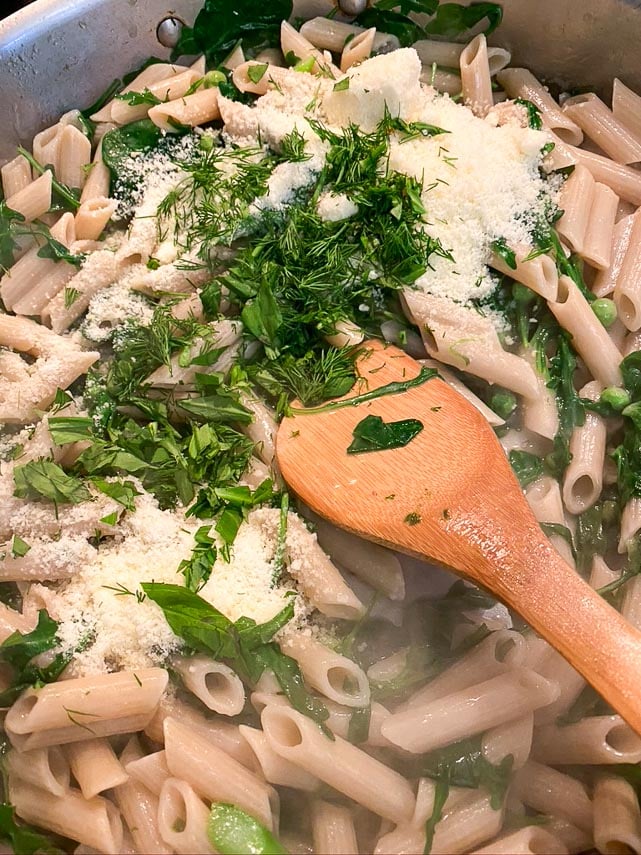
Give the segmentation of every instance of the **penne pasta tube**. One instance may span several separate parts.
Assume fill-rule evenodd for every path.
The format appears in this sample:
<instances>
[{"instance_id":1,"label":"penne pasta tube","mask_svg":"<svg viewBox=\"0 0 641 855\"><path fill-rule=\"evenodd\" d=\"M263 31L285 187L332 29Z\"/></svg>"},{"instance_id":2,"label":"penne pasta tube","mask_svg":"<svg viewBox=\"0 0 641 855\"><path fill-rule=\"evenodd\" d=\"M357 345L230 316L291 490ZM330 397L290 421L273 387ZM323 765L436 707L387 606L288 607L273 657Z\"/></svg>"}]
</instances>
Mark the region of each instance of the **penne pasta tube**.
<instances>
[{"instance_id":1,"label":"penne pasta tube","mask_svg":"<svg viewBox=\"0 0 641 855\"><path fill-rule=\"evenodd\" d=\"M70 785L70 767L61 749L56 746L25 752L20 752L13 749L7 753L6 764L7 773L11 777L32 785L55 796L63 796L68 792Z\"/></svg>"},{"instance_id":2,"label":"penne pasta tube","mask_svg":"<svg viewBox=\"0 0 641 855\"><path fill-rule=\"evenodd\" d=\"M3 195L6 201L32 183L32 173L30 164L23 155L18 155L14 158L0 167L0 175Z\"/></svg>"},{"instance_id":3,"label":"penne pasta tube","mask_svg":"<svg viewBox=\"0 0 641 855\"><path fill-rule=\"evenodd\" d=\"M209 89L201 89L191 94L169 102L156 105L150 109L148 115L150 120L159 127L168 132L175 131L177 126L197 127L212 121L220 117L218 102L219 90L214 87Z\"/></svg>"},{"instance_id":4,"label":"penne pasta tube","mask_svg":"<svg viewBox=\"0 0 641 855\"><path fill-rule=\"evenodd\" d=\"M277 754L271 746L262 730L240 724L239 731L249 745L255 756L255 766L256 772L261 774L268 783L305 791L314 792L320 788L321 782L314 776Z\"/></svg>"},{"instance_id":5,"label":"penne pasta tube","mask_svg":"<svg viewBox=\"0 0 641 855\"><path fill-rule=\"evenodd\" d=\"M628 500L624 507L621 519L618 549L619 554L628 551L629 542L641 528L641 498L634 496Z\"/></svg>"},{"instance_id":6,"label":"penne pasta tube","mask_svg":"<svg viewBox=\"0 0 641 855\"><path fill-rule=\"evenodd\" d=\"M548 706L537 711L535 715L535 722L537 726L549 724L556 722L557 718L568 711L584 689L586 684L582 676L557 652L548 647L547 657L537 666L537 671L545 678L559 687L559 697Z\"/></svg>"},{"instance_id":7,"label":"penne pasta tube","mask_svg":"<svg viewBox=\"0 0 641 855\"><path fill-rule=\"evenodd\" d=\"M297 515L290 513L288 517L286 543L289 560L289 572L298 582L300 587L311 602L325 615L355 621L363 612L363 605L345 582L337 569L320 547L315 534L309 531Z\"/></svg>"},{"instance_id":8,"label":"penne pasta tube","mask_svg":"<svg viewBox=\"0 0 641 855\"><path fill-rule=\"evenodd\" d=\"M473 855L567 855L568 850L564 843L555 835L551 833L544 827L528 826L494 840L492 843L474 851Z\"/></svg>"},{"instance_id":9,"label":"penne pasta tube","mask_svg":"<svg viewBox=\"0 0 641 855\"><path fill-rule=\"evenodd\" d=\"M527 644L522 635L510 630L496 630L453 664L416 692L405 702L398 707L396 711L425 706L430 702L442 698L520 666L527 652Z\"/></svg>"},{"instance_id":10,"label":"penne pasta tube","mask_svg":"<svg viewBox=\"0 0 641 855\"><path fill-rule=\"evenodd\" d=\"M516 772L512 781L511 792L526 805L541 813L553 814L568 820L583 831L591 833L593 824L593 808L585 786L576 779L564 773L533 760L528 760L524 767Z\"/></svg>"},{"instance_id":11,"label":"penne pasta tube","mask_svg":"<svg viewBox=\"0 0 641 855\"><path fill-rule=\"evenodd\" d=\"M171 851L187 855L194 853L211 853L215 851L209 842L206 832L209 810L205 804L187 782L170 777L163 785L158 802L158 828L160 835Z\"/></svg>"},{"instance_id":12,"label":"penne pasta tube","mask_svg":"<svg viewBox=\"0 0 641 855\"><path fill-rule=\"evenodd\" d=\"M592 289L596 297L600 298L611 294L615 289L630 242L631 235L635 221L635 215L628 215L620 219L614 226L612 236L612 241L610 253L610 262L609 267L597 270Z\"/></svg>"},{"instance_id":13,"label":"penne pasta tube","mask_svg":"<svg viewBox=\"0 0 641 855\"><path fill-rule=\"evenodd\" d=\"M314 851L326 855L358 855L359 850L352 812L347 808L317 799L311 802L311 817L314 846Z\"/></svg>"},{"instance_id":14,"label":"penne pasta tube","mask_svg":"<svg viewBox=\"0 0 641 855\"><path fill-rule=\"evenodd\" d=\"M593 506L600 496L603 484L603 470L605 459L607 431L604 419L596 413L586 410L584 424L576 427L572 433L569 445L571 459L566 469L563 480L563 501L568 511L573 514L579 514ZM598 400L603 387L596 381L591 381L580 390L579 395L593 401Z\"/></svg>"},{"instance_id":15,"label":"penne pasta tube","mask_svg":"<svg viewBox=\"0 0 641 855\"><path fill-rule=\"evenodd\" d=\"M56 165L56 175L61 182L74 189L81 189L86 181L87 169L92 159L92 149L91 142L84 133L72 125L65 125L59 135Z\"/></svg>"},{"instance_id":16,"label":"penne pasta tube","mask_svg":"<svg viewBox=\"0 0 641 855\"><path fill-rule=\"evenodd\" d=\"M328 523L305 507L304 516L312 521L321 547L338 564L394 601L401 601L405 595L405 583L401 564L395 553L385 548L351 534Z\"/></svg>"},{"instance_id":17,"label":"penne pasta tube","mask_svg":"<svg viewBox=\"0 0 641 855\"><path fill-rule=\"evenodd\" d=\"M620 364L622 357L609 335L574 282L568 276L561 276L559 280L559 292L557 301L548 301L548 306L563 328L572 334L574 347L586 364L595 379L607 387L620 385L621 381Z\"/></svg>"},{"instance_id":18,"label":"penne pasta tube","mask_svg":"<svg viewBox=\"0 0 641 855\"><path fill-rule=\"evenodd\" d=\"M636 212L631 221L631 227L627 239L627 246L615 281L614 298L620 319L629 330L636 331L641 328L641 286L638 281L641 270L641 218Z\"/></svg>"},{"instance_id":19,"label":"penne pasta tube","mask_svg":"<svg viewBox=\"0 0 641 855\"><path fill-rule=\"evenodd\" d=\"M364 32L363 28L358 26L341 21L335 18L315 17L304 22L300 29L300 33L317 48L330 51L334 53L341 53L350 40L356 38ZM400 46L396 36L382 32L377 32L374 39L373 48L373 53L386 53L396 49Z\"/></svg>"},{"instance_id":20,"label":"penne pasta tube","mask_svg":"<svg viewBox=\"0 0 641 855\"><path fill-rule=\"evenodd\" d=\"M573 251L582 254L589 220L590 212L593 202L596 183L589 170L584 166L578 164L562 188L559 203L564 212L555 225L556 230Z\"/></svg>"},{"instance_id":21,"label":"penne pasta tube","mask_svg":"<svg viewBox=\"0 0 641 855\"><path fill-rule=\"evenodd\" d=\"M641 173L630 166L619 164L604 156L560 142L555 142L555 149L552 155L557 159L562 159L563 165L581 164L587 167L596 181L607 185L622 199L636 206L641 205Z\"/></svg>"},{"instance_id":22,"label":"penne pasta tube","mask_svg":"<svg viewBox=\"0 0 641 855\"><path fill-rule=\"evenodd\" d=\"M553 440L558 431L559 421L556 397L553 391L547 386L546 379L537 369L536 353L530 348L522 348L520 352L522 357L531 365L536 374L538 389L537 396L533 398L529 397L524 398L522 403L523 425L531 432L547 438Z\"/></svg>"},{"instance_id":23,"label":"penne pasta tube","mask_svg":"<svg viewBox=\"0 0 641 855\"><path fill-rule=\"evenodd\" d=\"M258 95L263 95L271 89L279 87L289 75L293 73L290 69L283 68L275 65L249 60L238 65L233 69L232 78L235 86L242 92L248 92ZM224 114L222 119L226 122Z\"/></svg>"},{"instance_id":24,"label":"penne pasta tube","mask_svg":"<svg viewBox=\"0 0 641 855\"><path fill-rule=\"evenodd\" d=\"M30 222L46 214L51 206L52 194L52 172L47 170L33 181L18 190L6 199L7 207L23 215L26 222Z\"/></svg>"},{"instance_id":25,"label":"penne pasta tube","mask_svg":"<svg viewBox=\"0 0 641 855\"><path fill-rule=\"evenodd\" d=\"M365 672L353 661L310 637L292 633L280 645L283 652L297 661L306 681L326 697L344 706L361 708L369 705L370 699L369 683Z\"/></svg>"},{"instance_id":26,"label":"penne pasta tube","mask_svg":"<svg viewBox=\"0 0 641 855\"><path fill-rule=\"evenodd\" d=\"M67 745L65 751L70 767L84 797L89 800L98 794L127 782L129 777L115 753L108 740L104 739L88 739Z\"/></svg>"},{"instance_id":27,"label":"penne pasta tube","mask_svg":"<svg viewBox=\"0 0 641 855\"><path fill-rule=\"evenodd\" d=\"M142 92L157 83L182 72L188 70L183 66L172 65L168 63L152 63L141 71L128 85L123 88L121 94L132 92ZM91 119L96 123L112 122L112 109L121 102L116 99L112 99L99 111L91 115Z\"/></svg>"},{"instance_id":28,"label":"penne pasta tube","mask_svg":"<svg viewBox=\"0 0 641 855\"><path fill-rule=\"evenodd\" d=\"M320 51L300 32L286 21L282 21L280 33L281 50L284 56L291 54L297 58L297 62L304 62L313 58L314 62L310 73L320 73L324 76L336 79L340 76L340 70ZM348 44L352 44L358 38L363 38L360 34Z\"/></svg>"},{"instance_id":29,"label":"penne pasta tube","mask_svg":"<svg viewBox=\"0 0 641 855\"><path fill-rule=\"evenodd\" d=\"M267 705L261 715L263 729L272 748L280 755L351 798L374 813L397 822L407 821L413 813L414 797L411 787L404 778L355 746L337 736L333 741L327 738L312 720L290 708L282 706Z\"/></svg>"},{"instance_id":30,"label":"penne pasta tube","mask_svg":"<svg viewBox=\"0 0 641 855\"><path fill-rule=\"evenodd\" d=\"M593 799L594 809L594 843L598 851L607 855L625 852L641 853L641 814L635 789L624 778L604 775L599 775L595 783Z\"/></svg>"},{"instance_id":31,"label":"penne pasta tube","mask_svg":"<svg viewBox=\"0 0 641 855\"><path fill-rule=\"evenodd\" d=\"M521 98L532 102L540 111L544 125L552 130L565 142L574 145L580 145L583 139L583 133L581 129L570 117L566 116L547 90L535 77L529 70L522 68L507 68L497 73L497 80L511 98Z\"/></svg>"},{"instance_id":32,"label":"penne pasta tube","mask_svg":"<svg viewBox=\"0 0 641 855\"><path fill-rule=\"evenodd\" d=\"M621 612L628 622L637 628L641 628L641 580L637 577L629 580L624 587L623 600L621 606Z\"/></svg>"},{"instance_id":33,"label":"penne pasta tube","mask_svg":"<svg viewBox=\"0 0 641 855\"><path fill-rule=\"evenodd\" d=\"M529 669L519 668L432 701L391 714L382 724L381 731L384 737L394 744L413 753L423 753L523 717L533 711L554 701L558 695L558 687Z\"/></svg>"},{"instance_id":34,"label":"penne pasta tube","mask_svg":"<svg viewBox=\"0 0 641 855\"><path fill-rule=\"evenodd\" d=\"M137 759L129 760L124 768L127 774L134 780L139 782L151 792L159 796L164 783L171 775L167 766L165 750L147 754Z\"/></svg>"},{"instance_id":35,"label":"penne pasta tube","mask_svg":"<svg viewBox=\"0 0 641 855\"><path fill-rule=\"evenodd\" d=\"M183 98L195 82L204 76L194 69L182 69L175 74L171 74L151 83L142 90L135 91L146 91L163 103L169 102ZM142 119L147 116L150 108L149 104L131 105L124 100L117 98L112 102L110 121L118 125L124 125Z\"/></svg>"},{"instance_id":36,"label":"penne pasta tube","mask_svg":"<svg viewBox=\"0 0 641 855\"><path fill-rule=\"evenodd\" d=\"M10 635L17 631L21 633L27 633L35 628L36 619L25 612L23 603L23 612L21 613L11 608L3 603L0 603L0 643L4 642Z\"/></svg>"},{"instance_id":37,"label":"penne pasta tube","mask_svg":"<svg viewBox=\"0 0 641 855\"><path fill-rule=\"evenodd\" d=\"M496 270L514 279L545 299L556 299L558 284L558 274L555 262L550 256L543 254L532 256L533 252L531 247L521 245L514 247L516 263L516 268L511 268L502 257L494 252L490 261L490 266Z\"/></svg>"},{"instance_id":38,"label":"penne pasta tube","mask_svg":"<svg viewBox=\"0 0 641 855\"><path fill-rule=\"evenodd\" d=\"M43 167L52 166L55 174L57 172L58 158L58 153L60 145L60 137L64 126L58 123L36 134L32 143L32 153L35 160Z\"/></svg>"},{"instance_id":39,"label":"penne pasta tube","mask_svg":"<svg viewBox=\"0 0 641 855\"><path fill-rule=\"evenodd\" d=\"M374 43L376 35L376 28L373 27L355 36L344 48L341 56L340 67L340 71L344 73L353 66L369 58L372 53Z\"/></svg>"},{"instance_id":40,"label":"penne pasta tube","mask_svg":"<svg viewBox=\"0 0 641 855\"><path fill-rule=\"evenodd\" d=\"M81 204L94 199L108 197L110 192L111 176L108 168L102 158L102 140L99 140L91 165L88 168L86 180L80 198Z\"/></svg>"},{"instance_id":41,"label":"penne pasta tube","mask_svg":"<svg viewBox=\"0 0 641 855\"><path fill-rule=\"evenodd\" d=\"M189 783L199 795L213 801L229 802L237 805L271 829L274 827L274 816L277 816L278 797L273 789L209 740L201 732L193 731L190 726L173 718L168 718L163 722L167 765L172 775Z\"/></svg>"},{"instance_id":42,"label":"penne pasta tube","mask_svg":"<svg viewBox=\"0 0 641 855\"><path fill-rule=\"evenodd\" d=\"M525 360L504 350L492 322L471 309L457 304L446 298L436 297L417 291L406 289L402 294L409 316L420 329L426 349L431 357L471 374L527 397L536 397L538 390L537 378L532 368Z\"/></svg>"},{"instance_id":43,"label":"penne pasta tube","mask_svg":"<svg viewBox=\"0 0 641 855\"><path fill-rule=\"evenodd\" d=\"M461 54L465 48L464 44L452 42L428 39L416 41L412 46L417 52L424 66L430 66L434 63L438 66L451 69L458 69ZM508 65L511 57L510 52L502 48L487 46L487 53L490 73L492 77Z\"/></svg>"},{"instance_id":44,"label":"penne pasta tube","mask_svg":"<svg viewBox=\"0 0 641 855\"><path fill-rule=\"evenodd\" d=\"M165 670L158 668L146 668L133 672L122 672L72 679L35 689L27 689L13 705L6 716L6 729L10 736L23 736L57 730L65 732L69 738L62 741L75 741L93 736L128 732L123 727L128 726L133 718L151 718L167 685L168 675Z\"/></svg>"},{"instance_id":45,"label":"penne pasta tube","mask_svg":"<svg viewBox=\"0 0 641 855\"><path fill-rule=\"evenodd\" d=\"M641 161L641 142L616 118L614 114L595 93L590 92L577 95L566 100L562 109L584 132L595 143L614 161L624 164L636 163Z\"/></svg>"},{"instance_id":46,"label":"penne pasta tube","mask_svg":"<svg viewBox=\"0 0 641 855\"><path fill-rule=\"evenodd\" d=\"M641 737L637 734L617 715L609 716L593 716L562 726L551 724L537 729L533 743L533 756L540 762L552 765L638 763L641 759Z\"/></svg>"},{"instance_id":47,"label":"penne pasta tube","mask_svg":"<svg viewBox=\"0 0 641 855\"><path fill-rule=\"evenodd\" d=\"M618 196L607 185L596 182L594 188L594 193L583 244L582 256L591 266L599 270L607 270L610 266L616 215L619 202Z\"/></svg>"},{"instance_id":48,"label":"penne pasta tube","mask_svg":"<svg viewBox=\"0 0 641 855\"><path fill-rule=\"evenodd\" d=\"M565 526L567 522L564 513L560 487L554 479L548 476L543 476L535 481L526 488L525 493L526 498L537 520L541 523L550 523ZM570 545L561 535L553 534L549 539L556 550L570 566L574 566L574 559Z\"/></svg>"},{"instance_id":49,"label":"penne pasta tube","mask_svg":"<svg viewBox=\"0 0 641 855\"><path fill-rule=\"evenodd\" d=\"M615 78L613 82L612 101L612 112L617 122L624 126L637 142L641 140L641 121L639 118L639 111L641 108L641 97L636 93L625 85L620 79Z\"/></svg>"},{"instance_id":50,"label":"penne pasta tube","mask_svg":"<svg viewBox=\"0 0 641 855\"><path fill-rule=\"evenodd\" d=\"M243 683L230 667L221 662L217 662L206 656L195 656L191 657L177 657L172 660L172 666L180 676L186 688L190 691L210 709L222 715L233 716L241 713L245 704L245 691Z\"/></svg>"},{"instance_id":51,"label":"penne pasta tube","mask_svg":"<svg viewBox=\"0 0 641 855\"><path fill-rule=\"evenodd\" d=\"M98 240L115 211L118 204L115 200L103 196L87 199L82 202L75 216L75 224L76 236L78 240Z\"/></svg>"},{"instance_id":52,"label":"penne pasta tube","mask_svg":"<svg viewBox=\"0 0 641 855\"><path fill-rule=\"evenodd\" d=\"M593 845L593 836L591 830L588 832L579 828L568 820L561 817L548 815L544 817L545 825L546 830L557 837L566 847L569 853L581 853L590 849Z\"/></svg>"},{"instance_id":53,"label":"penne pasta tube","mask_svg":"<svg viewBox=\"0 0 641 855\"><path fill-rule=\"evenodd\" d=\"M522 718L500 725L485 732L482 738L482 753L486 760L494 765L499 765L508 755L513 758L513 769L519 769L525 764L529 757L532 744L534 719L532 714L528 714Z\"/></svg>"},{"instance_id":54,"label":"penne pasta tube","mask_svg":"<svg viewBox=\"0 0 641 855\"><path fill-rule=\"evenodd\" d=\"M26 822L80 842L108 855L118 855L122 852L123 830L120 814L112 802L99 796L86 800L78 790L71 789L61 796L56 796L18 778L9 781L9 796L18 816Z\"/></svg>"},{"instance_id":55,"label":"penne pasta tube","mask_svg":"<svg viewBox=\"0 0 641 855\"><path fill-rule=\"evenodd\" d=\"M275 459L275 439L278 427L274 412L267 404L253 395L246 393L241 395L240 400L243 406L253 414L253 421L245 427L245 432L256 445L255 453L267 466L271 466ZM241 340L242 328L239 324L234 330L238 329L237 340Z\"/></svg>"},{"instance_id":56,"label":"penne pasta tube","mask_svg":"<svg viewBox=\"0 0 641 855\"><path fill-rule=\"evenodd\" d=\"M154 853L154 855L171 855L173 850L163 840L158 827L158 819L159 799L136 780L130 780L121 784L114 789L114 798L120 810L133 841L136 851L143 853ZM121 762L125 765L130 761L142 757L143 753L137 737L132 736L121 755Z\"/></svg>"},{"instance_id":57,"label":"penne pasta tube","mask_svg":"<svg viewBox=\"0 0 641 855\"><path fill-rule=\"evenodd\" d=\"M493 105L491 76L489 64L487 42L484 34L479 34L464 47L460 55L459 64L464 101L477 115L484 116Z\"/></svg>"}]
</instances>

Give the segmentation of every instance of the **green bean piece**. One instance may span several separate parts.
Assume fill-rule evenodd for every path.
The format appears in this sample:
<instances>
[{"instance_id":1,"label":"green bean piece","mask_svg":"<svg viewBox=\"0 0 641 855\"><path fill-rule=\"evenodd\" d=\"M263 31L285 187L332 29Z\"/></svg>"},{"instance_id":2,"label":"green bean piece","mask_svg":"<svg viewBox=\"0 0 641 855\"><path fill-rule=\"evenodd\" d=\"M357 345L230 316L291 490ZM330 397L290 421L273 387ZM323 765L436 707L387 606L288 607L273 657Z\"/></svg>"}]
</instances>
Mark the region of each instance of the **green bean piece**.
<instances>
[{"instance_id":1,"label":"green bean piece","mask_svg":"<svg viewBox=\"0 0 641 855\"><path fill-rule=\"evenodd\" d=\"M234 805L221 803L213 803L210 811L207 832L210 843L221 855L287 855L286 851L268 829L244 811Z\"/></svg>"}]
</instances>

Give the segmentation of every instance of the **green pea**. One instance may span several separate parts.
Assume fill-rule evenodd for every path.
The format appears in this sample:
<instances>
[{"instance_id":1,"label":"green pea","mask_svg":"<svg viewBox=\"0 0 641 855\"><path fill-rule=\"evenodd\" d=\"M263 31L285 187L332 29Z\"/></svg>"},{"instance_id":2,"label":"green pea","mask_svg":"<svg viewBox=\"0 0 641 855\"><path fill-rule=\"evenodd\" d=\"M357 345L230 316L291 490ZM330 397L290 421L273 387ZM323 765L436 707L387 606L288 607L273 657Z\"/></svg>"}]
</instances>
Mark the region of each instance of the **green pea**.
<instances>
[{"instance_id":1,"label":"green pea","mask_svg":"<svg viewBox=\"0 0 641 855\"><path fill-rule=\"evenodd\" d=\"M605 298L594 300L591 305L593 311L603 326L608 328L614 323L617 318L617 311L616 306L612 300Z\"/></svg>"},{"instance_id":2,"label":"green pea","mask_svg":"<svg viewBox=\"0 0 641 855\"><path fill-rule=\"evenodd\" d=\"M223 72L216 70L211 70L205 74L204 79L204 84L203 84L205 88L211 88L218 87L222 83L223 83L227 80L226 76Z\"/></svg>"},{"instance_id":3,"label":"green pea","mask_svg":"<svg viewBox=\"0 0 641 855\"><path fill-rule=\"evenodd\" d=\"M213 803L209 815L207 831L208 838L213 848L222 855L287 855L286 851L268 829L244 811L231 804Z\"/></svg>"},{"instance_id":4,"label":"green pea","mask_svg":"<svg viewBox=\"0 0 641 855\"><path fill-rule=\"evenodd\" d=\"M503 419L508 419L516 408L517 403L515 395L508 391L495 392L490 401L490 407L497 415Z\"/></svg>"},{"instance_id":5,"label":"green pea","mask_svg":"<svg viewBox=\"0 0 641 855\"><path fill-rule=\"evenodd\" d=\"M625 389L618 387L608 387L600 394L600 401L612 407L615 411L620 412L626 408L631 402L630 394Z\"/></svg>"}]
</instances>

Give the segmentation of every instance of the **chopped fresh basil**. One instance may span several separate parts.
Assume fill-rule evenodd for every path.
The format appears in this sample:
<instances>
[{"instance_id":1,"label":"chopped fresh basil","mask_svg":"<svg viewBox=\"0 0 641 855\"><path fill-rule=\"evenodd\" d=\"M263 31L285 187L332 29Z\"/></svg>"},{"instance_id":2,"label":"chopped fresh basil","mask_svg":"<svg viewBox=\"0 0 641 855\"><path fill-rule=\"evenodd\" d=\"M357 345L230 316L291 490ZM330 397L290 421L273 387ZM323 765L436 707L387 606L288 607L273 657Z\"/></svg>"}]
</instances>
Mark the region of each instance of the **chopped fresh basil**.
<instances>
[{"instance_id":1,"label":"chopped fresh basil","mask_svg":"<svg viewBox=\"0 0 641 855\"><path fill-rule=\"evenodd\" d=\"M57 464L51 460L41 458L14 468L14 495L20 498L25 498L37 501L45 499L56 504L77 504L91 499L91 494L87 488L80 479L69 475Z\"/></svg>"},{"instance_id":2,"label":"chopped fresh basil","mask_svg":"<svg viewBox=\"0 0 641 855\"><path fill-rule=\"evenodd\" d=\"M514 449L509 452L508 458L514 472L517 477L522 488L525 488L543 474L544 469L543 460L539 457L529 452Z\"/></svg>"}]
</instances>

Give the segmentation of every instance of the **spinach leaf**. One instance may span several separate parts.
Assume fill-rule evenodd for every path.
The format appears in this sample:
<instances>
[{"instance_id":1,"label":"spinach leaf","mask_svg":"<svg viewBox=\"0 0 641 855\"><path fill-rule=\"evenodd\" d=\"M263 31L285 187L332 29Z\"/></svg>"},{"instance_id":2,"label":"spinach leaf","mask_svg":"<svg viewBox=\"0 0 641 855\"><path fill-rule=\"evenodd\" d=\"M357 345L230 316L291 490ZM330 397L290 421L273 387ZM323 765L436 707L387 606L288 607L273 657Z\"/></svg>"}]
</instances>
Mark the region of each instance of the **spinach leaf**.
<instances>
[{"instance_id":1,"label":"spinach leaf","mask_svg":"<svg viewBox=\"0 0 641 855\"><path fill-rule=\"evenodd\" d=\"M52 236L48 228L41 226L34 228L33 226L31 230L35 237L42 237L45 242L38 251L37 255L42 258L47 258L57 262L64 261L76 267L80 267L85 259L85 254L73 254L67 247Z\"/></svg>"},{"instance_id":2,"label":"spinach leaf","mask_svg":"<svg viewBox=\"0 0 641 855\"><path fill-rule=\"evenodd\" d=\"M407 773L412 777L429 777L436 780L446 780L450 785L468 788L484 787L490 792L492 809L499 810L501 806L510 781L513 763L513 756L509 755L496 765L489 762L482 753L482 737L478 735L452 744L408 761L410 768Z\"/></svg>"},{"instance_id":3,"label":"spinach leaf","mask_svg":"<svg viewBox=\"0 0 641 855\"><path fill-rule=\"evenodd\" d=\"M55 682L72 659L73 653L59 654L47 666L39 667L32 663L33 658L56 647L58 643L57 635L58 623L52 620L44 609L38 613L38 624L32 632L23 634L17 631L8 637L0 646L0 661L9 664L14 670L12 684L0 693L0 706L5 707L10 706L24 690L37 684Z\"/></svg>"},{"instance_id":4,"label":"spinach leaf","mask_svg":"<svg viewBox=\"0 0 641 855\"><path fill-rule=\"evenodd\" d=\"M529 452L514 449L509 452L508 459L523 489L542 475L544 469L543 460L539 457Z\"/></svg>"},{"instance_id":5,"label":"spinach leaf","mask_svg":"<svg viewBox=\"0 0 641 855\"><path fill-rule=\"evenodd\" d=\"M14 262L14 253L18 246L15 230L15 224L25 222L24 216L20 213L9 208L5 199L0 199L0 270L6 270L12 266Z\"/></svg>"},{"instance_id":6,"label":"spinach leaf","mask_svg":"<svg viewBox=\"0 0 641 855\"><path fill-rule=\"evenodd\" d=\"M633 401L641 400L641 351L634 351L624 358L621 363L621 370L624 386L629 393Z\"/></svg>"},{"instance_id":7,"label":"spinach leaf","mask_svg":"<svg viewBox=\"0 0 641 855\"><path fill-rule=\"evenodd\" d=\"M0 840L9 844L14 852L23 855L64 855L64 850L55 845L49 837L28 825L16 822L14 806L7 803L0 803Z\"/></svg>"},{"instance_id":8,"label":"spinach leaf","mask_svg":"<svg viewBox=\"0 0 641 855\"><path fill-rule=\"evenodd\" d=\"M131 91L115 95L115 98L122 101L130 106L138 106L145 105L154 106L163 102L148 89L144 89L142 92L135 91Z\"/></svg>"},{"instance_id":9,"label":"spinach leaf","mask_svg":"<svg viewBox=\"0 0 641 855\"><path fill-rule=\"evenodd\" d=\"M149 119L143 119L106 132L102 141L102 155L103 161L110 171L112 180L112 184L123 172L125 162L133 152L147 152L156 147L162 136L162 130Z\"/></svg>"},{"instance_id":10,"label":"spinach leaf","mask_svg":"<svg viewBox=\"0 0 641 855\"><path fill-rule=\"evenodd\" d=\"M367 741L369 734L371 714L371 705L364 707L355 709L351 716L349 724L347 738L353 744L360 744Z\"/></svg>"},{"instance_id":11,"label":"spinach leaf","mask_svg":"<svg viewBox=\"0 0 641 855\"><path fill-rule=\"evenodd\" d=\"M580 573L585 574L589 572L595 555L603 556L613 544L618 536L618 509L615 502L606 499L598 502L577 517L574 538L577 566Z\"/></svg>"},{"instance_id":12,"label":"spinach leaf","mask_svg":"<svg viewBox=\"0 0 641 855\"><path fill-rule=\"evenodd\" d=\"M445 779L438 779L436 785L432 813L425 823L425 842L423 851L425 855L430 855L432 848L436 826L443 816L443 810L449 794L449 782Z\"/></svg>"},{"instance_id":13,"label":"spinach leaf","mask_svg":"<svg viewBox=\"0 0 641 855\"><path fill-rule=\"evenodd\" d=\"M256 683L265 669L273 671L282 689L294 708L321 724L330 715L325 706L307 691L296 661L282 653L277 645L271 641L275 633L293 618L294 606L292 601L269 622L258 626L253 620L244 617L233 623L214 607L193 592L181 586L161 583L144 583L140 586L146 595L160 606L170 627L189 647L230 663L243 679L252 684Z\"/></svg>"},{"instance_id":14,"label":"spinach leaf","mask_svg":"<svg viewBox=\"0 0 641 855\"><path fill-rule=\"evenodd\" d=\"M50 434L54 443L59 446L80 441L85 441L92 438L92 434L93 420L88 417L82 417L78 416L70 417L61 417L50 417L48 421L48 426Z\"/></svg>"},{"instance_id":15,"label":"spinach leaf","mask_svg":"<svg viewBox=\"0 0 641 855\"><path fill-rule=\"evenodd\" d=\"M524 107L527 113L529 127L536 130L541 130L543 126L539 108L531 101L521 98L515 98L514 102Z\"/></svg>"},{"instance_id":16,"label":"spinach leaf","mask_svg":"<svg viewBox=\"0 0 641 855\"><path fill-rule=\"evenodd\" d=\"M292 0L273 0L269 3L259 3L254 0L237 0L232 4L224 0L206 0L196 18L193 28L185 27L173 54L174 57L204 52L209 66L218 67L240 41L246 57L250 58L264 48L278 46L279 42L281 22L290 19L292 12Z\"/></svg>"},{"instance_id":17,"label":"spinach leaf","mask_svg":"<svg viewBox=\"0 0 641 855\"><path fill-rule=\"evenodd\" d=\"M56 505L61 504L77 504L92 499L91 494L85 485L77 478L69 475L57 464L51 460L40 458L14 468L14 495L20 498L26 498L37 501L43 499L51 501Z\"/></svg>"},{"instance_id":18,"label":"spinach leaf","mask_svg":"<svg viewBox=\"0 0 641 855\"><path fill-rule=\"evenodd\" d=\"M390 33L398 38L401 47L408 47L424 37L424 31L422 27L410 18L403 14L387 8L382 8L380 4L375 4L366 9L355 21L358 25L367 28L375 27L382 32Z\"/></svg>"},{"instance_id":19,"label":"spinach leaf","mask_svg":"<svg viewBox=\"0 0 641 855\"><path fill-rule=\"evenodd\" d=\"M416 419L408 419L395 422L385 423L381 416L368 415L356 425L353 431L353 440L347 450L347 454L356 454L397 448L406 446L423 430L424 426L422 422Z\"/></svg>"},{"instance_id":20,"label":"spinach leaf","mask_svg":"<svg viewBox=\"0 0 641 855\"><path fill-rule=\"evenodd\" d=\"M424 32L428 35L440 35L446 38L454 38L468 31L481 21L487 18L487 26L484 31L486 35L491 34L501 23L503 12L502 8L498 3L484 2L472 3L468 6L454 3L443 3L439 5L434 17L426 26Z\"/></svg>"},{"instance_id":21,"label":"spinach leaf","mask_svg":"<svg viewBox=\"0 0 641 855\"><path fill-rule=\"evenodd\" d=\"M123 506L129 511L135 511L134 497L140 494L132 481L106 481L104 478L92 477L91 482L99 491L113 499Z\"/></svg>"},{"instance_id":22,"label":"spinach leaf","mask_svg":"<svg viewBox=\"0 0 641 855\"><path fill-rule=\"evenodd\" d=\"M209 423L221 423L236 422L242 424L250 424L253 418L249 410L242 406L233 395L217 394L181 400L179 404L180 408Z\"/></svg>"},{"instance_id":23,"label":"spinach leaf","mask_svg":"<svg viewBox=\"0 0 641 855\"><path fill-rule=\"evenodd\" d=\"M282 324L282 314L275 298L267 283L262 283L255 297L246 303L241 314L241 320L250 333L269 348L278 348L278 332Z\"/></svg>"}]
</instances>

